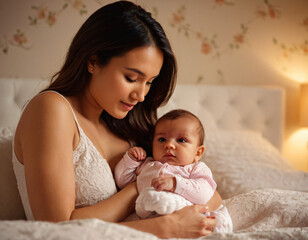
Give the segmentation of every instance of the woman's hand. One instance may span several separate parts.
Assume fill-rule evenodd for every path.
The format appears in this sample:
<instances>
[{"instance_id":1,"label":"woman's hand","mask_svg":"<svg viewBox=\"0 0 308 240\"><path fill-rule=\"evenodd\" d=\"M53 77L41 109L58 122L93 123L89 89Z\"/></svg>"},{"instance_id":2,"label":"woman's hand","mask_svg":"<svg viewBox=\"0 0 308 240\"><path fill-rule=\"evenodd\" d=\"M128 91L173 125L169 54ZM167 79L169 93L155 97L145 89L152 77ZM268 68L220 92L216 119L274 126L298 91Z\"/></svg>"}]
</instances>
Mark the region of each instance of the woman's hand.
<instances>
[{"instance_id":1,"label":"woman's hand","mask_svg":"<svg viewBox=\"0 0 308 240\"><path fill-rule=\"evenodd\" d=\"M191 206L185 207L184 208L168 216L171 218L170 222L176 229L172 233L172 235L166 237L189 238L194 238L204 236L210 234L213 230L217 223L217 220L213 217L206 217L203 215L207 210L206 205L195 205ZM171 226L168 227L172 228Z\"/></svg>"},{"instance_id":2,"label":"woman's hand","mask_svg":"<svg viewBox=\"0 0 308 240\"><path fill-rule=\"evenodd\" d=\"M219 192L215 191L213 196L207 203L206 205L198 205L188 206L170 215L163 216L170 219L167 222L171 224L164 228L167 229L172 229L175 227L179 228L177 230L171 231L165 233L166 236L160 236L163 238L194 238L204 236L209 234L213 232L213 228L216 227L217 221L215 217L206 217L202 215L208 211L213 211L217 209L221 205L222 201Z\"/></svg>"},{"instance_id":3,"label":"woman's hand","mask_svg":"<svg viewBox=\"0 0 308 240\"><path fill-rule=\"evenodd\" d=\"M191 206L184 207L184 208L169 215L165 215L153 218L127 222L120 223L138 230L151 233L155 235L160 238L195 238L207 235L211 233L216 225L218 221L214 218L206 217L202 214L207 211L206 205L195 205Z\"/></svg>"}]
</instances>

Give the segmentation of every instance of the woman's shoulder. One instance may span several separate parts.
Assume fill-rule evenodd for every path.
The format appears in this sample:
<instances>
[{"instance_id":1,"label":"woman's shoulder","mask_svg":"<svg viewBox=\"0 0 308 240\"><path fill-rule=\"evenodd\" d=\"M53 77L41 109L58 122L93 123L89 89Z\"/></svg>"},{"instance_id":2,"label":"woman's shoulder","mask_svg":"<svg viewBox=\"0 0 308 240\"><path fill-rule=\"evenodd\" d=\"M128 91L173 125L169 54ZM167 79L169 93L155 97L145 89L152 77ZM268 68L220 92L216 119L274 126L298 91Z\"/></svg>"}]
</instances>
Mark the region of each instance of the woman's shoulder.
<instances>
[{"instance_id":1,"label":"woman's shoulder","mask_svg":"<svg viewBox=\"0 0 308 240\"><path fill-rule=\"evenodd\" d=\"M33 117L42 117L44 116L48 117L52 117L55 121L57 117L58 116L64 118L64 117L68 117L73 114L72 113L72 109L67 99L63 96L56 92L52 91L47 91L38 94L31 99L27 104L23 112L23 115L29 115Z\"/></svg>"},{"instance_id":2,"label":"woman's shoulder","mask_svg":"<svg viewBox=\"0 0 308 240\"><path fill-rule=\"evenodd\" d=\"M42 110L47 110L49 109L45 107L48 107L52 109L57 109L61 110L62 108L64 109L69 107L69 103L68 102L64 96L54 91L46 91L38 94L31 99L27 105L26 108L38 108L38 109L42 108Z\"/></svg>"},{"instance_id":3,"label":"woman's shoulder","mask_svg":"<svg viewBox=\"0 0 308 240\"><path fill-rule=\"evenodd\" d=\"M31 125L37 125L46 123L51 122L57 124L74 121L74 117L72 113L72 110L68 101L61 95L55 92L50 91L46 91L39 94L35 96L27 103L21 116L19 125L24 124L28 126Z\"/></svg>"},{"instance_id":4,"label":"woman's shoulder","mask_svg":"<svg viewBox=\"0 0 308 240\"><path fill-rule=\"evenodd\" d=\"M33 150L33 146L55 146L61 142L66 142L69 144L63 147L73 146L72 142L74 140L77 133L76 126L74 123L74 117L71 108L66 100L60 95L54 92L43 92L32 98L25 107L16 129L14 141L15 151L17 157L21 162L25 162L22 155Z\"/></svg>"}]
</instances>

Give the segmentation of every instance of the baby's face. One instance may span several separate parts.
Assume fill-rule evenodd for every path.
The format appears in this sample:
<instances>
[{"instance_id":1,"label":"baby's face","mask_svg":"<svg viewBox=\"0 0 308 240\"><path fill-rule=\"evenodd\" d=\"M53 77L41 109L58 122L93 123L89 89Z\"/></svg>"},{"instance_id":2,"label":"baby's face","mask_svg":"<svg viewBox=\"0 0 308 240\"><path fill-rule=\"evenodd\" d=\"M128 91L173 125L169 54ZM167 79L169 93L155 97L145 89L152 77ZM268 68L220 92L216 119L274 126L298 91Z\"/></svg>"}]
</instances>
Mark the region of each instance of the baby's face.
<instances>
[{"instance_id":1,"label":"baby's face","mask_svg":"<svg viewBox=\"0 0 308 240\"><path fill-rule=\"evenodd\" d=\"M182 166L190 164L199 160L197 154L199 147L199 141L198 126L197 122L193 119L189 117L181 117L174 120L164 120L158 123L155 128L155 132L153 142L153 156L154 160L159 161L163 163L167 163L171 165L177 165Z\"/></svg>"}]
</instances>

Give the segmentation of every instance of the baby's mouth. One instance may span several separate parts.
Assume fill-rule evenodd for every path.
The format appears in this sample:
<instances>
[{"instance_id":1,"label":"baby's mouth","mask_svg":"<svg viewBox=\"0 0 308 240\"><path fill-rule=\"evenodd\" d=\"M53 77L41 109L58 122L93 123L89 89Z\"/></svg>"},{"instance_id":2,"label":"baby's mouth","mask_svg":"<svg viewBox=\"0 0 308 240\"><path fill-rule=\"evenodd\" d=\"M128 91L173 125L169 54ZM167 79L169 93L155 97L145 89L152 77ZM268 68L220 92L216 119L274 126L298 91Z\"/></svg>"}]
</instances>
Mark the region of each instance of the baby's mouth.
<instances>
[{"instance_id":1,"label":"baby's mouth","mask_svg":"<svg viewBox=\"0 0 308 240\"><path fill-rule=\"evenodd\" d=\"M167 153L163 156L168 157L174 157L176 156L171 153Z\"/></svg>"}]
</instances>

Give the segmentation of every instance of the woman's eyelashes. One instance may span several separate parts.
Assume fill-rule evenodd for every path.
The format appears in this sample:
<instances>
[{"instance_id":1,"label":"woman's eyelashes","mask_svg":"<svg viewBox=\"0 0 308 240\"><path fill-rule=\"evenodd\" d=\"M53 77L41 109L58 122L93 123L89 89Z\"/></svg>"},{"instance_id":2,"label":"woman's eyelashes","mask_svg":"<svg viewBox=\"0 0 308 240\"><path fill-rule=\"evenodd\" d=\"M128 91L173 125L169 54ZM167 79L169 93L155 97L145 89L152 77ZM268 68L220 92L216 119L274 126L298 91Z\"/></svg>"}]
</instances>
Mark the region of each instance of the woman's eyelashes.
<instances>
[{"instance_id":1,"label":"woman's eyelashes","mask_svg":"<svg viewBox=\"0 0 308 240\"><path fill-rule=\"evenodd\" d=\"M133 79L127 76L125 76L125 78L127 81L132 83L137 81L137 77L136 79ZM146 85L151 86L153 81L148 81L147 80Z\"/></svg>"},{"instance_id":2,"label":"woman's eyelashes","mask_svg":"<svg viewBox=\"0 0 308 240\"><path fill-rule=\"evenodd\" d=\"M132 80L130 77L126 76L125 77L128 82L136 82L136 80Z\"/></svg>"}]
</instances>

